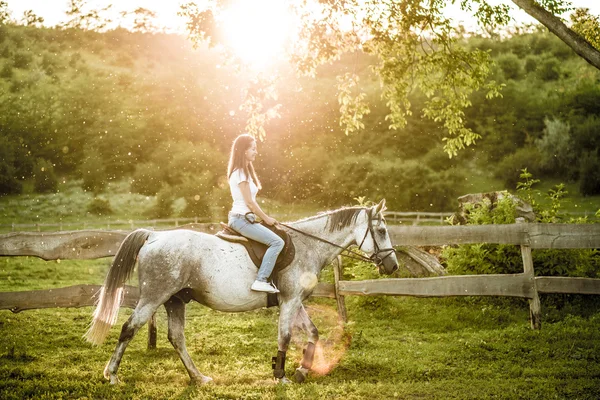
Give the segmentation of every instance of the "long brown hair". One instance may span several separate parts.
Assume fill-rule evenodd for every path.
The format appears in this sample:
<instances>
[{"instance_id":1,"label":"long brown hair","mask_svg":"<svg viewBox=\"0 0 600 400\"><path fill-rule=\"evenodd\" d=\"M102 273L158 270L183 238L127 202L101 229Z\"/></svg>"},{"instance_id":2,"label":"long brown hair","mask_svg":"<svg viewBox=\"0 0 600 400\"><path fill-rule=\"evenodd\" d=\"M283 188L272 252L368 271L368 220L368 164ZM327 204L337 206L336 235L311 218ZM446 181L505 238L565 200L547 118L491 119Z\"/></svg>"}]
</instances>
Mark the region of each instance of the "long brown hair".
<instances>
[{"instance_id":1,"label":"long brown hair","mask_svg":"<svg viewBox=\"0 0 600 400\"><path fill-rule=\"evenodd\" d=\"M235 139L232 145L228 166L227 176L230 178L233 172L238 169L243 170L248 178L250 176L258 188L261 189L261 185L253 166L252 162L246 163L245 153L251 146L255 139L254 137L248 134L242 134Z\"/></svg>"}]
</instances>

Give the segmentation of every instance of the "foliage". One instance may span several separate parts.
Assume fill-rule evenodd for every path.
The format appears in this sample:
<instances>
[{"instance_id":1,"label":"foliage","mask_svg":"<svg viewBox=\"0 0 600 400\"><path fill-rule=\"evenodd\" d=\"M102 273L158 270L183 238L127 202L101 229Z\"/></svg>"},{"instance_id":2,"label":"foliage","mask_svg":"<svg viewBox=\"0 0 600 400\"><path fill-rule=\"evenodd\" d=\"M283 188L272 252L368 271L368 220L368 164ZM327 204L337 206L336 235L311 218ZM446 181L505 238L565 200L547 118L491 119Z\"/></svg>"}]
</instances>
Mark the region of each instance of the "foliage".
<instances>
[{"instance_id":1,"label":"foliage","mask_svg":"<svg viewBox=\"0 0 600 400\"><path fill-rule=\"evenodd\" d=\"M553 120L547 118L544 120L545 126L543 136L534 142L539 151L541 157L540 162L540 166L544 171L556 176L564 176L568 177L568 173L576 163L576 159L570 133L570 125L557 119Z\"/></svg>"},{"instance_id":2,"label":"foliage","mask_svg":"<svg viewBox=\"0 0 600 400\"><path fill-rule=\"evenodd\" d=\"M182 217L210 217L211 213L210 208L211 194L213 186L213 176L209 171L205 171L201 174L187 174L183 175L181 183L175 187L175 191L179 197L185 198L186 205L181 214Z\"/></svg>"},{"instance_id":3,"label":"foliage","mask_svg":"<svg viewBox=\"0 0 600 400\"><path fill-rule=\"evenodd\" d=\"M152 162L142 163L138 164L132 177L131 189L134 193L138 193L146 195L156 195L161 190L161 186L165 180L166 172L161 166Z\"/></svg>"},{"instance_id":4,"label":"foliage","mask_svg":"<svg viewBox=\"0 0 600 400\"><path fill-rule=\"evenodd\" d=\"M497 178L501 179L506 187L515 187L518 183L521 171L525 169L537 174L541 173L542 169L540 166L541 160L541 154L537 148L527 147L519 149L514 153L507 156L498 164L494 173Z\"/></svg>"},{"instance_id":5,"label":"foliage","mask_svg":"<svg viewBox=\"0 0 600 400\"><path fill-rule=\"evenodd\" d=\"M372 193L400 207L436 211L451 209L455 198L475 176L488 176L489 170L513 188L522 167L547 178L581 179L583 154L600 149L597 133L600 97L596 82L599 74L572 55L559 61L562 72L557 81L540 81L535 73L522 74L518 80L508 80L502 96L487 100L484 92L472 92L463 118L468 127L482 135L477 147L450 161L441 149L441 139L449 134L443 122L406 114L407 126L390 130L386 100L380 98L380 84L369 70L373 55L358 52L318 68L317 80L296 77L291 73L246 87L243 83L247 76L222 63L217 53L200 46L194 53L185 46L185 39L173 35L132 33L120 28L102 33L78 29L53 29L9 24L1 27L0 60L0 118L1 168L7 172L1 179L5 194L19 193L23 182L33 182L36 160L42 158L54 164L56 173L68 180L83 178L86 191L101 192L103 183L133 179L132 191L154 195L164 182L176 188L184 174L196 174L208 170L214 175L209 197L226 168L226 159L232 139L247 127L246 111L236 109L240 100L257 100L247 104L258 119L270 117L264 127L267 138L260 144L256 168L264 184L260 194L283 204L305 201L320 207L348 204L355 197ZM504 80L499 60L531 57L540 65L544 59L555 59L567 47L549 33L538 29L522 30L499 40L473 35L468 38L457 36L453 45L470 54L474 49L489 54L491 80ZM574 159L569 168L543 169L537 144L544 140L545 119L570 125L571 149ZM370 135L344 134L346 124L339 125L337 96L357 113L347 121L363 125ZM408 96L412 110L421 110L434 99L415 86ZM14 55L20 51L30 58L27 69L14 67ZM341 166L341 159L351 163L366 158L370 182L363 182L362 161L355 165ZM358 119L362 105L353 102L359 95L371 112ZM335 77L350 71L349 81L338 82ZM263 85L271 85L270 92L263 91ZM254 108L263 101L263 109ZM338 180L344 189L337 189Z\"/></svg>"},{"instance_id":6,"label":"foliage","mask_svg":"<svg viewBox=\"0 0 600 400\"><path fill-rule=\"evenodd\" d=\"M347 157L336 162L325 178L325 182L331 182L327 196L328 203L342 202L348 203L355 197L362 196L369 198L386 198L389 209L396 209L427 210L431 208L447 210L453 207L453 201L461 191L460 184L464 179L460 170L452 169L437 172L416 161L409 161L381 162L373 157Z\"/></svg>"},{"instance_id":7,"label":"foliage","mask_svg":"<svg viewBox=\"0 0 600 400\"><path fill-rule=\"evenodd\" d=\"M599 17L591 14L590 13L588 8L578 8L569 16L572 23L572 29L581 35L593 46L598 49L600 49L600 21Z\"/></svg>"},{"instance_id":8,"label":"foliage","mask_svg":"<svg viewBox=\"0 0 600 400\"><path fill-rule=\"evenodd\" d=\"M18 159L17 161L18 154L16 150L17 144L5 137L0 136L0 195L19 193L22 191L22 185L19 179L18 172Z\"/></svg>"},{"instance_id":9,"label":"foliage","mask_svg":"<svg viewBox=\"0 0 600 400\"><path fill-rule=\"evenodd\" d=\"M109 215L113 213L109 200L103 199L98 197L94 197L92 201L88 204L87 211L88 213L96 215L103 216Z\"/></svg>"},{"instance_id":10,"label":"foliage","mask_svg":"<svg viewBox=\"0 0 600 400\"><path fill-rule=\"evenodd\" d=\"M48 161L43 159L39 159L37 163L35 168L34 183L34 191L37 193L41 193L56 192L58 188L58 179L55 174L54 167L52 163Z\"/></svg>"},{"instance_id":11,"label":"foliage","mask_svg":"<svg viewBox=\"0 0 600 400\"><path fill-rule=\"evenodd\" d=\"M560 66L559 62L555 59L547 59L543 60L537 69L537 74L540 79L544 81L554 81L559 79L560 75Z\"/></svg>"},{"instance_id":12,"label":"foliage","mask_svg":"<svg viewBox=\"0 0 600 400\"><path fill-rule=\"evenodd\" d=\"M160 189L156 194L155 204L145 213L148 217L157 219L164 218L168 218L172 216L174 211L173 208L173 203L175 199L173 193L173 189L167 184L163 184Z\"/></svg>"},{"instance_id":13,"label":"foliage","mask_svg":"<svg viewBox=\"0 0 600 400\"><path fill-rule=\"evenodd\" d=\"M452 246L443 248L442 255L448 272L454 274L500 274L519 273L523 271L521 252L517 246L509 245L483 244ZM535 273L541 276L566 276L600 278L600 252L596 249L537 249L532 254ZM563 185L559 185L549 192L550 206L545 207L534 200L534 185L539 182L525 168L521 175L522 180L518 186L518 193L521 198L532 205L538 221L545 223L561 222L560 214L562 201L567 194ZM467 224L480 225L515 222L515 205L510 197L505 197L492 206L487 199L481 203L470 205L466 214Z\"/></svg>"},{"instance_id":14,"label":"foliage","mask_svg":"<svg viewBox=\"0 0 600 400\"><path fill-rule=\"evenodd\" d=\"M521 66L521 62L519 57L511 53L506 53L508 54L503 54L498 57L497 62L504 73L504 76L508 79L517 79L521 78L522 74L523 67Z\"/></svg>"},{"instance_id":15,"label":"foliage","mask_svg":"<svg viewBox=\"0 0 600 400\"><path fill-rule=\"evenodd\" d=\"M587 196L592 195L600 194L600 174L598 173L600 170L600 158L596 152L585 152L580 161L580 174L581 178L580 185L580 193Z\"/></svg>"},{"instance_id":16,"label":"foliage","mask_svg":"<svg viewBox=\"0 0 600 400\"><path fill-rule=\"evenodd\" d=\"M95 194L99 194L105 189L107 182L106 168L103 160L99 154L93 149L89 149L86 153L86 155L80 166L79 171L80 174L83 179L82 184L82 188Z\"/></svg>"}]
</instances>

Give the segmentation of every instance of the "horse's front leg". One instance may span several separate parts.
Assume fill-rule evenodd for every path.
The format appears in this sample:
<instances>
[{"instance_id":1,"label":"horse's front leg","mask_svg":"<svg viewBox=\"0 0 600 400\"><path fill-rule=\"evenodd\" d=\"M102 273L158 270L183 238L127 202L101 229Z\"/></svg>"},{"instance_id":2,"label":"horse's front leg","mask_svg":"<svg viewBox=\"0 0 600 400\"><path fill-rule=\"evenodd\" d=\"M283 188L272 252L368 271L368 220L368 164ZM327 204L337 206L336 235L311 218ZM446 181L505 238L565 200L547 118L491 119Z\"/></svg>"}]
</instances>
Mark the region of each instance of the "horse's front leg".
<instances>
[{"instance_id":1,"label":"horse's front leg","mask_svg":"<svg viewBox=\"0 0 600 400\"><path fill-rule=\"evenodd\" d=\"M318 330L310 318L303 305L302 304L296 316L295 325L301 328L308 335L308 343L303 353L303 359L300 367L297 368L294 376L297 383L301 383L304 382L313 363L316 346L319 338L319 334Z\"/></svg>"},{"instance_id":2,"label":"horse's front leg","mask_svg":"<svg viewBox=\"0 0 600 400\"><path fill-rule=\"evenodd\" d=\"M278 342L278 350L277 357L273 359L274 363L273 367L274 371L274 377L284 384L292 382L287 378L285 376L285 363L286 353L288 349L292 334L292 327L297 314L302 305L299 300L293 300L291 301L283 302L280 307Z\"/></svg>"}]
</instances>

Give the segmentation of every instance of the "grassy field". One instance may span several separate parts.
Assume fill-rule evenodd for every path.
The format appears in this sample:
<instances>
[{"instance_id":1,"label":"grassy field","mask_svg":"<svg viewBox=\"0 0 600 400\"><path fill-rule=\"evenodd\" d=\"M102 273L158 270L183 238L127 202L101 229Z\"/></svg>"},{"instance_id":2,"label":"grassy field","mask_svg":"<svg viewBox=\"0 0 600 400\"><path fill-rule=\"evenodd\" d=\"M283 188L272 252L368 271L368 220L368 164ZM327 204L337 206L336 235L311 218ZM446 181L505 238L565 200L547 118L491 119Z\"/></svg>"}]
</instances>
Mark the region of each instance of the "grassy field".
<instances>
[{"instance_id":1,"label":"grassy field","mask_svg":"<svg viewBox=\"0 0 600 400\"><path fill-rule=\"evenodd\" d=\"M189 351L201 371L215 379L212 384L200 387L190 386L184 367L166 338L166 316L163 308L158 315L158 349L146 350L147 329L140 331L126 352L119 372L123 383L112 387L102 378L102 371L114 348L122 324L131 311L122 308L118 323L103 346L94 348L81 339L90 321L92 308L32 310L16 314L0 311L0 399L38 398L43 399L78 398L138 399L159 398L197 399L376 399L595 399L600 397L600 305L598 299L578 297L567 303L561 298L544 298L542 331L529 329L527 301L473 298L457 299L426 299L379 297L348 297L347 302L350 321L345 327L338 322L334 301L325 299L313 299L306 305L321 334L321 345L308 383L283 386L275 384L269 360L276 352L278 310L274 308L239 314L218 313L194 303L188 306L186 334ZM59 287L82 283L101 283L108 267L108 260L46 262L28 256L0 260L0 291L22 290ZM287 374L291 376L301 360L304 336L297 332L288 355ZM345 272L345 279L374 277L374 271L360 266L349 266ZM323 272L322 280L331 280L331 270Z\"/></svg>"}]
</instances>

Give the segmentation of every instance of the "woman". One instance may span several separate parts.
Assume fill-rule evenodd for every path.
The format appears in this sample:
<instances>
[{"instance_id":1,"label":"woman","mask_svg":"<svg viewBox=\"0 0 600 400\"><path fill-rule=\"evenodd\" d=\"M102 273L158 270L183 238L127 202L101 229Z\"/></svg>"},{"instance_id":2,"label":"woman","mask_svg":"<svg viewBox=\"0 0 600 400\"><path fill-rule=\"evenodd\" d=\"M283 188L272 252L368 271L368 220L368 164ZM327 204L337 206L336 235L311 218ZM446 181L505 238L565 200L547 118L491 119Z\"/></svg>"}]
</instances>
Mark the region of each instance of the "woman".
<instances>
[{"instance_id":1,"label":"woman","mask_svg":"<svg viewBox=\"0 0 600 400\"><path fill-rule=\"evenodd\" d=\"M248 238L269 246L264 256L255 281L251 286L251 290L273 293L280 292L268 279L272 272L279 254L284 246L284 240L264 226L255 222L255 216L260 217L267 225L271 226L277 223L275 219L264 213L256 201L256 195L261 186L252 163L255 159L257 154L256 140L250 135L242 134L235 139L232 146L228 167L228 174L229 184L233 200L233 205L229 215L228 224L235 231Z\"/></svg>"}]
</instances>

